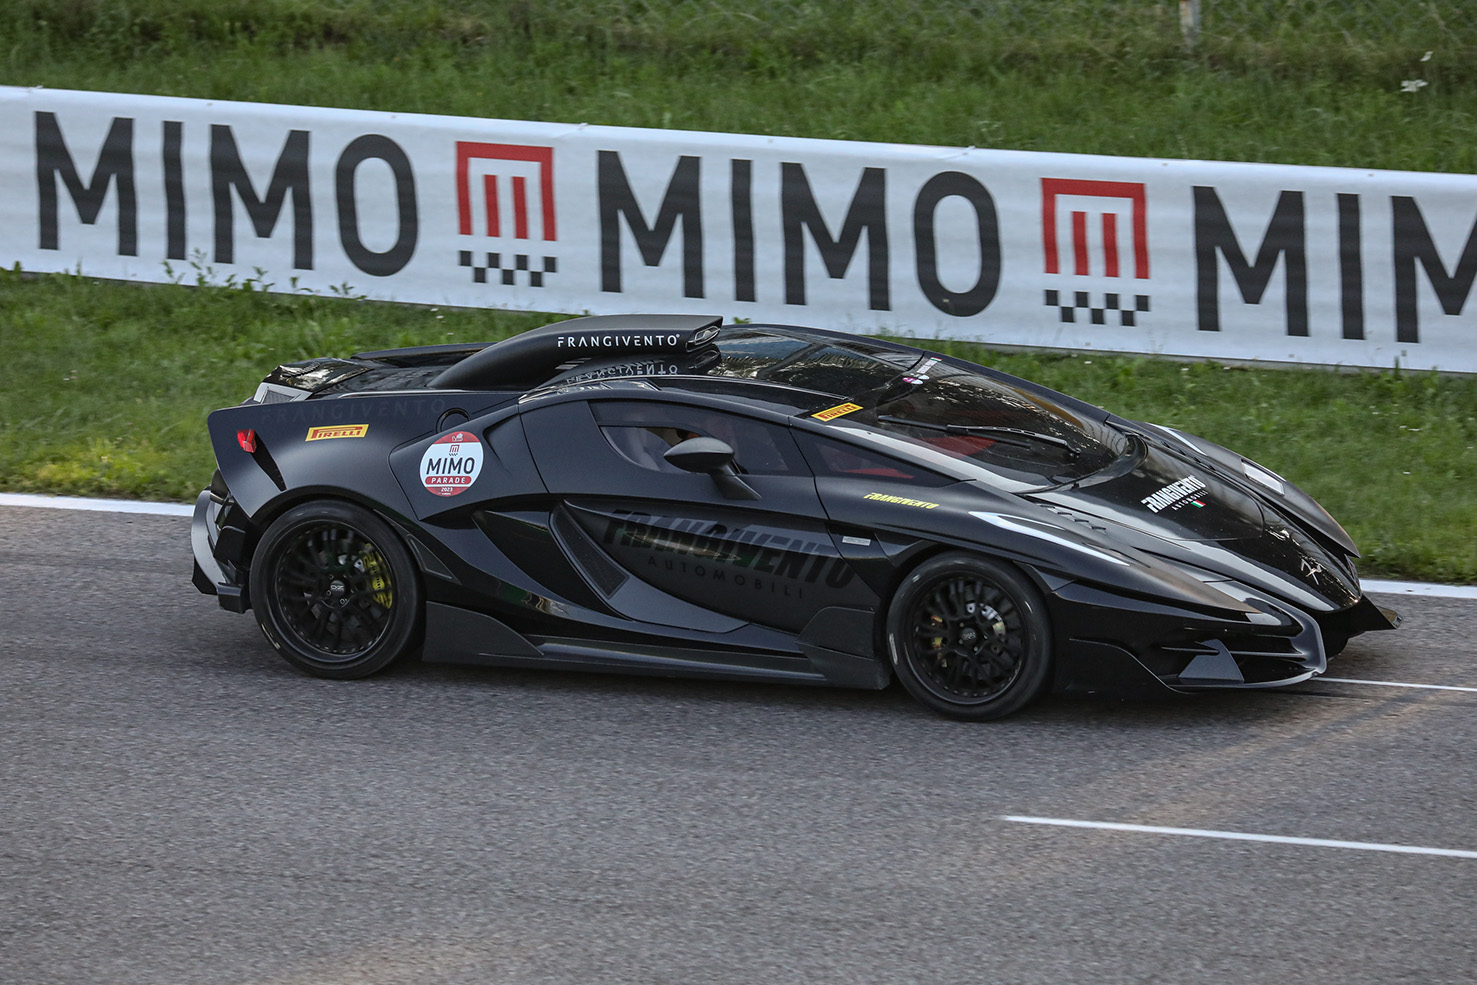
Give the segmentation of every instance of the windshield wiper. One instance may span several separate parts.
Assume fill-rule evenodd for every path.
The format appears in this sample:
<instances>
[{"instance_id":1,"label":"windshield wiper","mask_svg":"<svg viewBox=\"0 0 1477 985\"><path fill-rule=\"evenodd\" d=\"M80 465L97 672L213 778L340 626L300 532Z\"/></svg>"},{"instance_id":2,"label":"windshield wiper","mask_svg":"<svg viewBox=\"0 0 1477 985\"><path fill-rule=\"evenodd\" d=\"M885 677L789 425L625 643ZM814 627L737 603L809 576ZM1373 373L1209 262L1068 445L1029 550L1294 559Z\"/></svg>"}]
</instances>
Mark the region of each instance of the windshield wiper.
<instances>
[{"instance_id":1,"label":"windshield wiper","mask_svg":"<svg viewBox=\"0 0 1477 985\"><path fill-rule=\"evenodd\" d=\"M884 384L851 397L851 401L865 406L880 407L893 402L900 397L917 389L918 385L915 381L910 383L906 371L892 378Z\"/></svg>"},{"instance_id":2,"label":"windshield wiper","mask_svg":"<svg viewBox=\"0 0 1477 985\"><path fill-rule=\"evenodd\" d=\"M880 422L936 431L951 434L973 434L987 436L1000 443L1020 447L1029 447L1033 445L1044 445L1062 450L1070 458L1074 459L1080 456L1079 448L1059 436L1017 428L1001 426L946 424L940 424L887 415L877 415L876 420Z\"/></svg>"}]
</instances>

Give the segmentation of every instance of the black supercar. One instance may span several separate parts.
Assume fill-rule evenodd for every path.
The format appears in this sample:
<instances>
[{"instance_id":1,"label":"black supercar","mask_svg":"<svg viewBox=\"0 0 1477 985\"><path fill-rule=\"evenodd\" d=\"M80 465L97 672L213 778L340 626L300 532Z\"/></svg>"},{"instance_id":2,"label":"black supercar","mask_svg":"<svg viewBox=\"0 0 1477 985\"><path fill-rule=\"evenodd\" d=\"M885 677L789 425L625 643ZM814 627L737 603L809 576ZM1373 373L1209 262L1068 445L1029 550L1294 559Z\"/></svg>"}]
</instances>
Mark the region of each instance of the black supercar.
<instances>
[{"instance_id":1,"label":"black supercar","mask_svg":"<svg viewBox=\"0 0 1477 985\"><path fill-rule=\"evenodd\" d=\"M833 332L684 315L614 315L565 320L492 345L434 345L279 365L248 400L208 418L219 471L198 500L192 528L195 585L231 612L252 609L267 639L295 667L328 678L365 677L414 652L424 660L884 688L894 676L922 705L953 718L981 720L1010 714L1045 692L1119 694L1281 686L1317 676L1352 636L1399 622L1360 592L1350 537L1316 502L1282 477L1220 446L1168 427L1127 420L1020 378L919 348Z\"/></svg>"}]
</instances>

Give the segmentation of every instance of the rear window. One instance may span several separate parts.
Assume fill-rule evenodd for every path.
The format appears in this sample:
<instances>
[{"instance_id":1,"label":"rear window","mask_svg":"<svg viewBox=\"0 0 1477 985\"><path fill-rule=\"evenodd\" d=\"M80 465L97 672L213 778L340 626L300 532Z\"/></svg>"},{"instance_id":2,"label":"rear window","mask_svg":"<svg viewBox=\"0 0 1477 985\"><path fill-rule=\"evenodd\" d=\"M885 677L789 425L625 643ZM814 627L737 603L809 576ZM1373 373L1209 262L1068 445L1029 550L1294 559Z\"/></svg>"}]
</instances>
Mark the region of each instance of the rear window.
<instances>
[{"instance_id":1,"label":"rear window","mask_svg":"<svg viewBox=\"0 0 1477 985\"><path fill-rule=\"evenodd\" d=\"M766 331L742 331L725 333L717 343L722 357L718 366L708 370L709 375L737 377L843 396L876 389L886 385L917 359L916 354L891 350L859 339L855 342L806 340Z\"/></svg>"}]
</instances>

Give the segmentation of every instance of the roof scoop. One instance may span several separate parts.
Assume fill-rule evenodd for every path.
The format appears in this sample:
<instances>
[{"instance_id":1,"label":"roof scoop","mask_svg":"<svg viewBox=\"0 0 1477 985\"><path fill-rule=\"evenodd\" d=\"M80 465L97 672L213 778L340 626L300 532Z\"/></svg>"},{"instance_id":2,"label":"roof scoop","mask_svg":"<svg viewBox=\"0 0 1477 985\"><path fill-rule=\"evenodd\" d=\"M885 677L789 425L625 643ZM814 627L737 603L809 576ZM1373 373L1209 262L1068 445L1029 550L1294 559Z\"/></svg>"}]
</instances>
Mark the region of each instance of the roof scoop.
<instances>
[{"instance_id":1,"label":"roof scoop","mask_svg":"<svg viewBox=\"0 0 1477 985\"><path fill-rule=\"evenodd\" d=\"M604 356L673 355L691 352L711 342L717 335L722 316L672 315L606 315L577 318L531 330L466 356L430 381L429 388L468 390L492 389L547 379L558 366L572 361Z\"/></svg>"}]
</instances>

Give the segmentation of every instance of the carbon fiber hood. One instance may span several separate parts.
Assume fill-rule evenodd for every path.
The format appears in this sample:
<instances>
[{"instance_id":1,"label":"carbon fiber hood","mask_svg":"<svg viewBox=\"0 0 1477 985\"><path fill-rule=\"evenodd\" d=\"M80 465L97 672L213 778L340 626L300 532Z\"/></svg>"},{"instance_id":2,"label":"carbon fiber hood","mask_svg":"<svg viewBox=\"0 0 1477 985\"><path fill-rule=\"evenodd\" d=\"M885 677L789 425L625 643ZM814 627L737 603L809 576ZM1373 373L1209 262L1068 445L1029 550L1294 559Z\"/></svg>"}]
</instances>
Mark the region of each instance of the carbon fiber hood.
<instances>
[{"instance_id":1,"label":"carbon fiber hood","mask_svg":"<svg viewBox=\"0 0 1477 985\"><path fill-rule=\"evenodd\" d=\"M1242 484L1206 462L1195 462L1148 442L1132 463L1069 486L1029 496L1042 504L1113 522L1131 547L1168 559L1193 565L1266 590L1308 609L1345 608L1360 598L1357 577L1349 560L1326 549L1300 524Z\"/></svg>"},{"instance_id":2,"label":"carbon fiber hood","mask_svg":"<svg viewBox=\"0 0 1477 985\"><path fill-rule=\"evenodd\" d=\"M1257 500L1225 479L1216 471L1190 462L1153 445L1146 445L1129 470L1112 469L1074 484L1060 491L1036 498L1056 500L1090 514L1157 536L1177 541L1227 542L1259 537L1267 530L1265 514Z\"/></svg>"}]
</instances>

